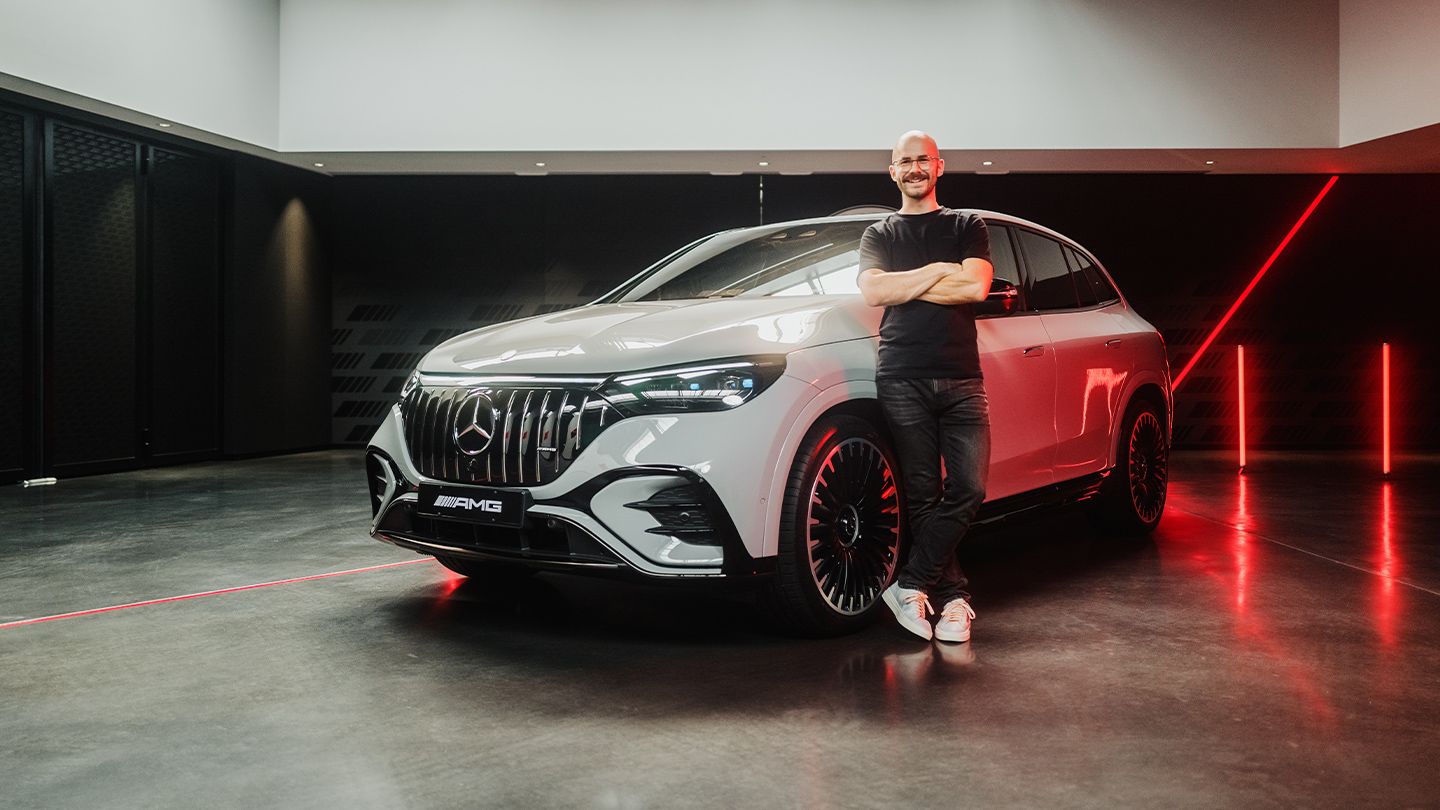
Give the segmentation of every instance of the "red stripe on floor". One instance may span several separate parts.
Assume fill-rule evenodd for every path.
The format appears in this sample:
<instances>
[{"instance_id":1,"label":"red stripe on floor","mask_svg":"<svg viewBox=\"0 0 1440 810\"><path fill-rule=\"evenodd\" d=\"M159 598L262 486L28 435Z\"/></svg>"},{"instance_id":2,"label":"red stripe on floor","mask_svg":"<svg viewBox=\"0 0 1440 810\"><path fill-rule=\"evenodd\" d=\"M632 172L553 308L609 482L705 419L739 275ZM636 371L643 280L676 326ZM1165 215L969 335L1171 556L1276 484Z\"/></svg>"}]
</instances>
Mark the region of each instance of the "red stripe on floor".
<instances>
[{"instance_id":1,"label":"red stripe on floor","mask_svg":"<svg viewBox=\"0 0 1440 810\"><path fill-rule=\"evenodd\" d=\"M428 558L418 559L333 572L246 585L188 594L154 599L136 602L0 623L0 629L9 628L89 615L213 596L281 585L310 581L424 563L434 561Z\"/></svg>"}]
</instances>

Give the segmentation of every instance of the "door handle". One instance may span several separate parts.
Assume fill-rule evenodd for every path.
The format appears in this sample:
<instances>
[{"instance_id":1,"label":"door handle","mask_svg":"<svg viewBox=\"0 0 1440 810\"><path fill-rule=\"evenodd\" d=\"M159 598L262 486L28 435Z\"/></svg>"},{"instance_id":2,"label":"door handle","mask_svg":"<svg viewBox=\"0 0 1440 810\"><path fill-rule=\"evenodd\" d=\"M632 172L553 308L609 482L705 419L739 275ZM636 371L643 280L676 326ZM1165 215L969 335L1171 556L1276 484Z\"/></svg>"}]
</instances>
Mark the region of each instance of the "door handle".
<instances>
[{"instance_id":1,"label":"door handle","mask_svg":"<svg viewBox=\"0 0 1440 810\"><path fill-rule=\"evenodd\" d=\"M1106 341L1105 344L1106 347L1112 347L1118 345L1123 341L1119 338L1115 338Z\"/></svg>"},{"instance_id":2,"label":"door handle","mask_svg":"<svg viewBox=\"0 0 1440 810\"><path fill-rule=\"evenodd\" d=\"M1045 347L1043 346L1034 346L1024 349L1022 356L1025 357L1038 357L1044 355Z\"/></svg>"}]
</instances>

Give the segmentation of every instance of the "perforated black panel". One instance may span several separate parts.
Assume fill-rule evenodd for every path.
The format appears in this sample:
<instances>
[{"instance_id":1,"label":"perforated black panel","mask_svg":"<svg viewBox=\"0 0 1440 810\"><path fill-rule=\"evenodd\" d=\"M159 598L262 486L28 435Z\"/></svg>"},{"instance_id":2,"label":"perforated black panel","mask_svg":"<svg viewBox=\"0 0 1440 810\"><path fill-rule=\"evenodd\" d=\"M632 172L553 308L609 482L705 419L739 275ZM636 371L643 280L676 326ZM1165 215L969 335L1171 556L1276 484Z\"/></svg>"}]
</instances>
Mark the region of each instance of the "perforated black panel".
<instances>
[{"instance_id":1,"label":"perforated black panel","mask_svg":"<svg viewBox=\"0 0 1440 810\"><path fill-rule=\"evenodd\" d=\"M131 142L53 123L50 128L49 194L50 300L49 384L47 465L54 468L93 462L118 461L136 458L136 145Z\"/></svg>"},{"instance_id":2,"label":"perforated black panel","mask_svg":"<svg viewBox=\"0 0 1440 810\"><path fill-rule=\"evenodd\" d=\"M24 119L19 115L0 111L0 470L18 470L24 466L24 334L24 245L25 231L24 208Z\"/></svg>"},{"instance_id":3,"label":"perforated black panel","mask_svg":"<svg viewBox=\"0 0 1440 810\"><path fill-rule=\"evenodd\" d=\"M149 179L152 361L149 451L152 456L211 451L218 447L219 388L218 384L219 208L219 173L215 162L204 158L156 149Z\"/></svg>"}]
</instances>

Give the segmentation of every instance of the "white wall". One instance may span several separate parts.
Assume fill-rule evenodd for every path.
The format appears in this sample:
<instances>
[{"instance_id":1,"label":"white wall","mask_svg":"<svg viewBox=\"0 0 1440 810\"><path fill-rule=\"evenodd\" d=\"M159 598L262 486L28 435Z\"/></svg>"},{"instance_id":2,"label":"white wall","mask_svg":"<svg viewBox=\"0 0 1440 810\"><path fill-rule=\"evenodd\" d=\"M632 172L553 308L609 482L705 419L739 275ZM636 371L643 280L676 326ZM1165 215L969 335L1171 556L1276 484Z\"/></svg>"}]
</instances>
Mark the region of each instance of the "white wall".
<instances>
[{"instance_id":1,"label":"white wall","mask_svg":"<svg viewBox=\"0 0 1440 810\"><path fill-rule=\"evenodd\" d=\"M0 72L272 149L278 145L278 48L279 0L0 0Z\"/></svg>"},{"instance_id":2,"label":"white wall","mask_svg":"<svg viewBox=\"0 0 1440 810\"><path fill-rule=\"evenodd\" d=\"M1435 0L904 0L887 4L857 0L249 0L0 0L0 72L270 149L316 151L869 150L910 126L929 128L952 149L1322 148L1347 145L1440 122L1440 3Z\"/></svg>"},{"instance_id":3,"label":"white wall","mask_svg":"<svg viewBox=\"0 0 1440 810\"><path fill-rule=\"evenodd\" d=\"M1340 0L1340 98L1339 137L1342 147L1440 122L1440 3L1435 0Z\"/></svg>"},{"instance_id":4,"label":"white wall","mask_svg":"<svg viewBox=\"0 0 1440 810\"><path fill-rule=\"evenodd\" d=\"M880 2L873 0L529 0L284 0L281 9L280 149L287 150L584 150L875 149L911 126L932 130L947 148L1077 149L1081 148L1334 147L1338 115L1337 0L975 0Z\"/></svg>"}]
</instances>

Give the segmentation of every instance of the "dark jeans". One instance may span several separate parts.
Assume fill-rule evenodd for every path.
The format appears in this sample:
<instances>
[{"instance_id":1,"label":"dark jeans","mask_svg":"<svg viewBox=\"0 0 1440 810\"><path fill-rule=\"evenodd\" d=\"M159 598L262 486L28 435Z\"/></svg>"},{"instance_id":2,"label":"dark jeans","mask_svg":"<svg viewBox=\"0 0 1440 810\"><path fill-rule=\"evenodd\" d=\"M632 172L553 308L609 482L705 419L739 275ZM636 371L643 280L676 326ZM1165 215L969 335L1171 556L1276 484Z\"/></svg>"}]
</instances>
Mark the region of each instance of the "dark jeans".
<instances>
[{"instance_id":1,"label":"dark jeans","mask_svg":"<svg viewBox=\"0 0 1440 810\"><path fill-rule=\"evenodd\" d=\"M990 442L988 401L982 380L939 378L878 378L877 382L879 401L891 430L907 502L906 508L911 542L908 561L897 577L901 587L924 590L937 611L950 600L970 597L965 588L968 582L958 562L956 550L984 499L989 466ZM943 485L940 458L944 459Z\"/></svg>"}]
</instances>

